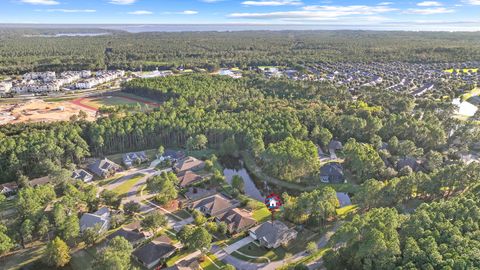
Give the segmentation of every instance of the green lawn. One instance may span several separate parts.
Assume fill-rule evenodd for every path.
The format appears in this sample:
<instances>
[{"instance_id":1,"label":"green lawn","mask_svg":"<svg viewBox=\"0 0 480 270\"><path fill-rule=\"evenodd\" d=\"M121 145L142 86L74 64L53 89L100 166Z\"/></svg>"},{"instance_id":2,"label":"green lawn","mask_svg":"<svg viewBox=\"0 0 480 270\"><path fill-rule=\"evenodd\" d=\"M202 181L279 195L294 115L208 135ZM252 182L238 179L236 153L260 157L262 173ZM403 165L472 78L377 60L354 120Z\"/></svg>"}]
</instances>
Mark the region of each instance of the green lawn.
<instances>
[{"instance_id":1,"label":"green lawn","mask_svg":"<svg viewBox=\"0 0 480 270\"><path fill-rule=\"evenodd\" d=\"M478 96L480 95L480 88L478 87L471 90L471 91L463 95L461 99L464 100L468 100L473 97Z\"/></svg>"},{"instance_id":2,"label":"green lawn","mask_svg":"<svg viewBox=\"0 0 480 270\"><path fill-rule=\"evenodd\" d=\"M88 248L79 250L73 254L72 253L70 265L73 270L88 270L92 269L93 262L97 251L95 247L90 247Z\"/></svg>"},{"instance_id":3,"label":"green lawn","mask_svg":"<svg viewBox=\"0 0 480 270\"><path fill-rule=\"evenodd\" d=\"M143 174L137 174L132 178L123 182L122 184L121 184L112 190L116 192L121 196L126 195L141 178L145 177L145 175Z\"/></svg>"},{"instance_id":4,"label":"green lawn","mask_svg":"<svg viewBox=\"0 0 480 270\"><path fill-rule=\"evenodd\" d=\"M19 269L32 263L38 260L43 256L44 252L46 246L42 244L29 249L20 251L15 254L1 259L0 261L1 269L8 270L14 270Z\"/></svg>"},{"instance_id":5,"label":"green lawn","mask_svg":"<svg viewBox=\"0 0 480 270\"><path fill-rule=\"evenodd\" d=\"M205 258L205 261L201 263L201 267L205 270L214 270L221 269L226 265L221 261L217 258L217 257L212 254L207 254L208 258Z\"/></svg>"},{"instance_id":6,"label":"green lawn","mask_svg":"<svg viewBox=\"0 0 480 270\"><path fill-rule=\"evenodd\" d=\"M246 255L254 257L266 257L272 261L276 261L284 259L287 252L284 248L280 247L276 249L269 249L262 247L257 246L255 243L251 243L239 249L238 251ZM257 258L259 259L254 259L243 256L237 252L232 253L233 256L243 260L247 259L247 261L258 262L265 262L265 259Z\"/></svg>"},{"instance_id":7,"label":"green lawn","mask_svg":"<svg viewBox=\"0 0 480 270\"><path fill-rule=\"evenodd\" d=\"M331 248L322 248L324 249L319 249L318 251L314 253L295 262L295 263L282 266L279 270L286 270L293 269L295 266L304 263L302 264L307 264L320 258Z\"/></svg>"},{"instance_id":8,"label":"green lawn","mask_svg":"<svg viewBox=\"0 0 480 270\"><path fill-rule=\"evenodd\" d=\"M124 153L117 153L119 154L114 154L106 156L108 159L120 165L124 162L123 161L122 157ZM150 160L150 161L154 159L157 152L157 149L146 149L148 150L143 150L147 156ZM151 162L147 162L143 164L149 165L150 163Z\"/></svg>"},{"instance_id":9,"label":"green lawn","mask_svg":"<svg viewBox=\"0 0 480 270\"><path fill-rule=\"evenodd\" d=\"M173 212L173 214L183 219L187 219L191 217L190 212L189 214L186 210L182 209L180 210L176 210L178 211Z\"/></svg>"},{"instance_id":10,"label":"green lawn","mask_svg":"<svg viewBox=\"0 0 480 270\"><path fill-rule=\"evenodd\" d=\"M473 73L477 73L479 69L477 68L468 68L464 69L449 69L445 70L445 72L452 73L455 71L458 73L462 72L463 73L471 72Z\"/></svg>"},{"instance_id":11,"label":"green lawn","mask_svg":"<svg viewBox=\"0 0 480 270\"><path fill-rule=\"evenodd\" d=\"M194 252L194 250L187 249L183 249L176 253L175 256L174 256L170 258L166 261L166 264L168 267L176 265L175 264L175 263L188 255Z\"/></svg>"},{"instance_id":12,"label":"green lawn","mask_svg":"<svg viewBox=\"0 0 480 270\"><path fill-rule=\"evenodd\" d=\"M271 217L271 213L266 207L262 207L262 208L253 211L252 216L258 223L262 223L269 220Z\"/></svg>"},{"instance_id":13,"label":"green lawn","mask_svg":"<svg viewBox=\"0 0 480 270\"><path fill-rule=\"evenodd\" d=\"M358 207L357 205L348 205L350 206L341 207L343 208L336 209L336 212L340 219L341 218L345 218L349 213L356 212L356 211Z\"/></svg>"},{"instance_id":14,"label":"green lawn","mask_svg":"<svg viewBox=\"0 0 480 270\"><path fill-rule=\"evenodd\" d=\"M285 248L286 251L292 254L295 254L306 250L306 248L309 242L317 242L321 237L323 233L322 231L320 232L315 232L311 230L307 229L303 229L302 231L298 232L297 237L288 243L288 244Z\"/></svg>"},{"instance_id":15,"label":"green lawn","mask_svg":"<svg viewBox=\"0 0 480 270\"><path fill-rule=\"evenodd\" d=\"M3 210L9 210L7 209L11 208L15 206L15 199L6 199L0 202L0 211Z\"/></svg>"}]
</instances>

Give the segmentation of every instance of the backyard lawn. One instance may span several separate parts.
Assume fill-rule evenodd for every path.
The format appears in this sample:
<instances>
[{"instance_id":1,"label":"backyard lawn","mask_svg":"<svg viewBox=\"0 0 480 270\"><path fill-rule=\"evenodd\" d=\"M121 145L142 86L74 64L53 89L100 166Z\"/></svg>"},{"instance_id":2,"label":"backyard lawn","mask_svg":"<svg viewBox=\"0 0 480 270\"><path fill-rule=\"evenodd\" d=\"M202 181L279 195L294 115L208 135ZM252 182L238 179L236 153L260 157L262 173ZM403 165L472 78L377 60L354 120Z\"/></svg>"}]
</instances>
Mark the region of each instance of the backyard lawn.
<instances>
[{"instance_id":1,"label":"backyard lawn","mask_svg":"<svg viewBox=\"0 0 480 270\"><path fill-rule=\"evenodd\" d=\"M271 213L267 208L263 206L262 208L253 211L252 216L259 224L269 220L271 217Z\"/></svg>"}]
</instances>

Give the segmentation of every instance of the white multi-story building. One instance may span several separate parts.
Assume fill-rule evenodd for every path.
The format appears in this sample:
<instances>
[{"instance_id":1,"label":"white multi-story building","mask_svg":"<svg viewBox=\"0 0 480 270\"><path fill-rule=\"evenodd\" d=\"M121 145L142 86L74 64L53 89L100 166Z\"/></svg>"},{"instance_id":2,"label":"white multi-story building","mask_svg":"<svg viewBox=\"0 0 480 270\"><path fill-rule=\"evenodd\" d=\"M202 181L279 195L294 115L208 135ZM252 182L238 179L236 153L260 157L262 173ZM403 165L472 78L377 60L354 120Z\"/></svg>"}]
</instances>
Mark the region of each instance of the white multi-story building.
<instances>
[{"instance_id":1,"label":"white multi-story building","mask_svg":"<svg viewBox=\"0 0 480 270\"><path fill-rule=\"evenodd\" d=\"M12 82L8 81L2 81L4 82L0 82L0 95L3 94L9 93L11 90L13 86Z\"/></svg>"},{"instance_id":2,"label":"white multi-story building","mask_svg":"<svg viewBox=\"0 0 480 270\"><path fill-rule=\"evenodd\" d=\"M51 71L46 71L48 72L33 72L27 73L23 75L23 79L28 80L36 80L41 79L45 81L51 81L55 79L56 77L56 73Z\"/></svg>"},{"instance_id":3,"label":"white multi-story building","mask_svg":"<svg viewBox=\"0 0 480 270\"><path fill-rule=\"evenodd\" d=\"M82 70L81 73L81 77L83 78L87 78L92 76L92 74L90 70Z\"/></svg>"},{"instance_id":4,"label":"white multi-story building","mask_svg":"<svg viewBox=\"0 0 480 270\"><path fill-rule=\"evenodd\" d=\"M75 87L78 89L89 89L108 82L112 81L125 75L125 72L122 70L118 70L116 71L100 71L96 72L96 77L90 78L87 79L76 83Z\"/></svg>"}]
</instances>

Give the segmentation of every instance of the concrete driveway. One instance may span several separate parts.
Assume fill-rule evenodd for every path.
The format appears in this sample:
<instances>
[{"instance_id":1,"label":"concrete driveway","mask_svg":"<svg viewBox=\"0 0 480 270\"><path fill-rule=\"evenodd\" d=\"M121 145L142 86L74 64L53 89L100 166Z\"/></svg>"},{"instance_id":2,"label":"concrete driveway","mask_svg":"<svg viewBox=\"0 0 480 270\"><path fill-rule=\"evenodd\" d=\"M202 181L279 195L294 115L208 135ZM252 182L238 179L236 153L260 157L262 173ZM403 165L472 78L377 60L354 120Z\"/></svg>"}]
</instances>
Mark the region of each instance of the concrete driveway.
<instances>
[{"instance_id":1,"label":"concrete driveway","mask_svg":"<svg viewBox=\"0 0 480 270\"><path fill-rule=\"evenodd\" d=\"M228 246L229 247L224 248L224 251L228 254L230 254L239 249L253 242L255 240L250 236L248 236L244 238Z\"/></svg>"}]
</instances>

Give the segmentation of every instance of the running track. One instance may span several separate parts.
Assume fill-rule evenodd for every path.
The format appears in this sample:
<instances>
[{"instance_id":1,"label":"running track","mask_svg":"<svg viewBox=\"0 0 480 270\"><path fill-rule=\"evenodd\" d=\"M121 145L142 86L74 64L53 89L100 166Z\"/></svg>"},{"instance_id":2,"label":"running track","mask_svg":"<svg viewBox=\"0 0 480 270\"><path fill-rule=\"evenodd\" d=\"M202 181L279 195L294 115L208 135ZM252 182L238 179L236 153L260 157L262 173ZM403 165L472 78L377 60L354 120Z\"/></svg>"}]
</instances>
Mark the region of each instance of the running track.
<instances>
[{"instance_id":1,"label":"running track","mask_svg":"<svg viewBox=\"0 0 480 270\"><path fill-rule=\"evenodd\" d=\"M76 105L96 112L99 110L97 108L81 103L87 98L80 98L73 100L70 102Z\"/></svg>"},{"instance_id":2,"label":"running track","mask_svg":"<svg viewBox=\"0 0 480 270\"><path fill-rule=\"evenodd\" d=\"M153 106L159 107L160 105L159 103L147 101L139 98L123 96L124 95L117 95L117 97L120 97L129 100L141 103L147 104ZM78 106L94 111L98 111L98 108L88 105L82 102L88 98L79 98L74 100L73 100L70 102Z\"/></svg>"}]
</instances>

